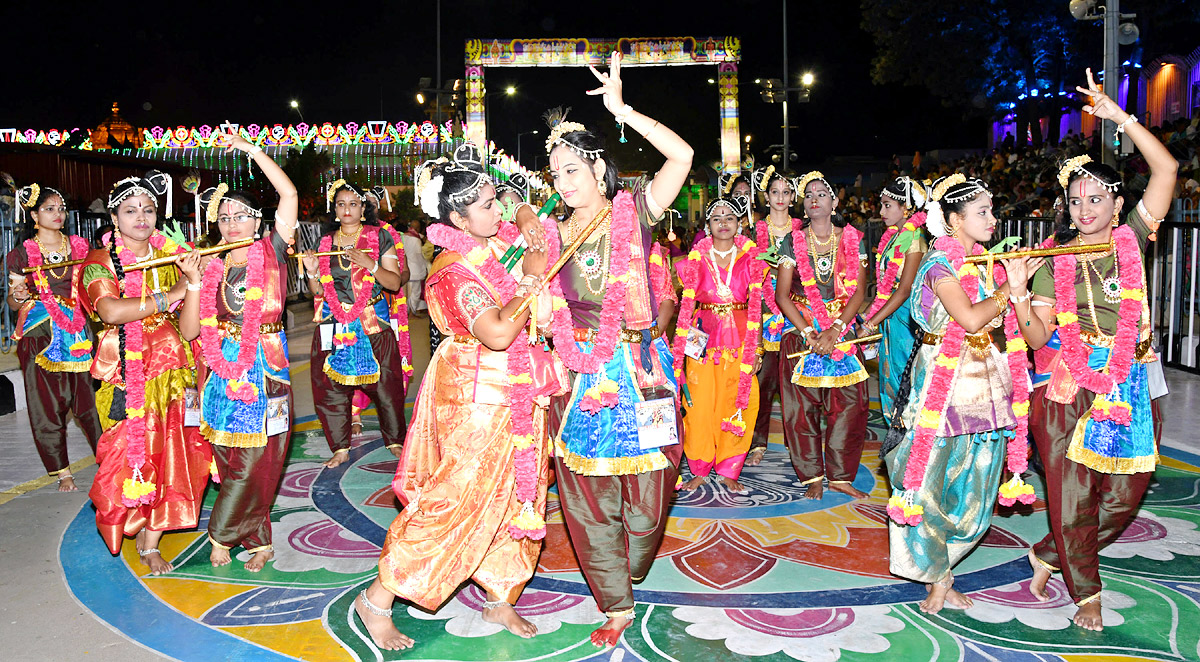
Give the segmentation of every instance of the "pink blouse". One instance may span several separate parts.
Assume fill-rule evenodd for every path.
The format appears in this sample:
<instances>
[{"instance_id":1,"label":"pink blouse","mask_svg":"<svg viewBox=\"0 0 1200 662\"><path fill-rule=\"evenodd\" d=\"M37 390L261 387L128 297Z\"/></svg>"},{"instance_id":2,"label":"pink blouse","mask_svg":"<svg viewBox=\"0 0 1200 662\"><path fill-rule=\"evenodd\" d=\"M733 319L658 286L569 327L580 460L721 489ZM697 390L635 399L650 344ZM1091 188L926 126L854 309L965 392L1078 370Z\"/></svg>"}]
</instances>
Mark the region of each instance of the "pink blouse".
<instances>
[{"instance_id":1,"label":"pink blouse","mask_svg":"<svg viewBox=\"0 0 1200 662\"><path fill-rule=\"evenodd\" d=\"M742 335L746 327L748 312L745 308L731 311L731 314L720 314L716 311L702 310L700 304L734 303L747 304L749 296L748 292L751 279L762 274L761 263L740 250L732 266L733 272L731 278L728 271L717 267L719 274L714 272L714 263L707 253L701 255L701 265L695 300L697 304L694 324L710 335L707 348L711 350L740 350L743 344ZM728 277L731 295L723 298L718 296L718 282L724 282Z\"/></svg>"}]
</instances>

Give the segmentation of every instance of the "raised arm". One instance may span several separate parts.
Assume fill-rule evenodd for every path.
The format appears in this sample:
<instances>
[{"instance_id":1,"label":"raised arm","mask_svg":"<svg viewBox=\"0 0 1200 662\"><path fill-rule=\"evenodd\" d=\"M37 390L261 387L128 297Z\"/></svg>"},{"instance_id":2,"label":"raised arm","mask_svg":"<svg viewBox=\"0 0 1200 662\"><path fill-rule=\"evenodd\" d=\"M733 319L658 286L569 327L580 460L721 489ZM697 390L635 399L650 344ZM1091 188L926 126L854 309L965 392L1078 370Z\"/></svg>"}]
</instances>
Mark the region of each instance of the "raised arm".
<instances>
[{"instance_id":1,"label":"raised arm","mask_svg":"<svg viewBox=\"0 0 1200 662\"><path fill-rule=\"evenodd\" d=\"M694 152L690 145L673 131L655 120L635 110L624 101L620 69L621 55L619 51L613 51L608 73L600 73L593 65L589 67L601 84L599 88L588 91L588 95L603 95L604 106L627 128L640 134L666 158L666 162L650 182L649 195L660 210L666 210L674 202L686 180L691 169Z\"/></svg>"},{"instance_id":2,"label":"raised arm","mask_svg":"<svg viewBox=\"0 0 1200 662\"><path fill-rule=\"evenodd\" d=\"M259 147L248 142L239 135L225 134L229 141L226 153L236 150L244 152L258 165L274 188L279 197L275 218L275 229L286 242L291 243L294 239L298 224L298 196L297 189L279 165Z\"/></svg>"}]
</instances>

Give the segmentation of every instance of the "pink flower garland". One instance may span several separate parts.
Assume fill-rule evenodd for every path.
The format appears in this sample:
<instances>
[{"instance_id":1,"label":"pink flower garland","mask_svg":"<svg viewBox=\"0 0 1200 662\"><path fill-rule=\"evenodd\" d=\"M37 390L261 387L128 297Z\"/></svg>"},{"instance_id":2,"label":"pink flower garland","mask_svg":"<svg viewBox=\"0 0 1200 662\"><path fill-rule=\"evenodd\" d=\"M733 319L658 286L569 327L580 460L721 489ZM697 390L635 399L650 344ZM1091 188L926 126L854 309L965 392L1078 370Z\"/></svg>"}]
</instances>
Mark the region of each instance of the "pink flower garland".
<instances>
[{"instance_id":1,"label":"pink flower garland","mask_svg":"<svg viewBox=\"0 0 1200 662\"><path fill-rule=\"evenodd\" d=\"M832 319L823 303L824 301L816 284L814 269L808 257L808 249L805 237L805 231L797 223L792 230L793 248L797 274L800 278L807 299L810 312L822 331L831 328ZM847 300L852 298L857 288L857 278L851 276L850 270L854 268L856 277L858 263L858 248L862 234L852 226L848 225L843 228L838 250L841 255L846 272L843 276L843 285ZM835 349L830 358L836 361L844 356L844 352ZM841 330L840 338L846 333L848 326Z\"/></svg>"},{"instance_id":2,"label":"pink flower garland","mask_svg":"<svg viewBox=\"0 0 1200 662\"><path fill-rule=\"evenodd\" d=\"M759 270L752 263L748 295L746 328L743 334L743 345L740 351L740 368L735 413L721 421L721 429L743 437L747 428L741 414L749 404L749 398L757 355L756 351L761 335L763 284L766 279L766 268L764 263L758 262L761 269L756 279L754 273ZM702 256L712 248L712 237L705 235L693 248L686 261L687 266L679 271L684 286L683 297L677 322L673 348L676 383L681 383L687 332L692 327L695 305L696 290L700 281L700 269L705 269ZM745 252L750 260L758 260L761 250L746 237L737 234L734 239L738 252ZM738 257L735 253L729 269L735 268Z\"/></svg>"},{"instance_id":3,"label":"pink flower garland","mask_svg":"<svg viewBox=\"0 0 1200 662\"><path fill-rule=\"evenodd\" d=\"M756 228L756 243L761 251L767 251L772 244L768 226L768 220L765 218L757 223ZM772 279L768 278L764 284L764 299L772 315L780 315L781 313L775 300L775 289ZM792 233L802 224L800 219L792 218Z\"/></svg>"},{"instance_id":4,"label":"pink flower garland","mask_svg":"<svg viewBox=\"0 0 1200 662\"><path fill-rule=\"evenodd\" d=\"M397 320L397 341L403 360L403 370L406 380L412 376L414 369L412 365L413 359L407 308L406 283L402 282L394 298L395 304L390 312ZM398 260L406 260L401 234L389 223L381 222L381 226L390 234L394 242Z\"/></svg>"},{"instance_id":5,"label":"pink flower garland","mask_svg":"<svg viewBox=\"0 0 1200 662\"><path fill-rule=\"evenodd\" d=\"M143 320L139 319L125 324L126 340L125 364L126 436L127 440L126 457L133 474L131 478L125 479L122 489L122 503L127 507L136 507L143 504L152 504L156 496L155 485L144 479L141 469L146 461L146 405L145 401L146 383L143 349ZM131 270L126 272L124 280L121 284L123 298L144 298L144 270ZM188 248L174 243L165 235L155 230L148 242L154 249L174 255L186 252ZM112 236L122 266L127 267L136 263L137 259L131 250L125 246L120 232L115 232Z\"/></svg>"},{"instance_id":6,"label":"pink flower garland","mask_svg":"<svg viewBox=\"0 0 1200 662\"><path fill-rule=\"evenodd\" d=\"M516 496L523 504L522 511L513 518L508 528L510 535L515 539L528 538L536 541L544 538L546 531L544 517L535 510L533 505L537 498L539 446L533 421L534 394L528 333L523 327L506 351L507 373L510 384L510 405L511 429L515 451L513 457ZM495 288L502 302L513 299L517 288L516 280L499 262L490 248L480 246L477 241L465 232L444 224L435 224L428 229L427 237L436 245L457 253L477 269L487 285Z\"/></svg>"},{"instance_id":7,"label":"pink flower garland","mask_svg":"<svg viewBox=\"0 0 1200 662\"><path fill-rule=\"evenodd\" d=\"M326 255L319 258L320 281L323 286L324 299L334 317L340 324L347 325L358 319L365 308L376 280L373 274L369 273L364 274L361 288L353 293L355 300L350 310L346 311L337 296L332 277L330 256ZM378 234L371 226L364 226L355 244L356 249L365 238L366 244L366 253L375 260L379 259L378 251L379 247ZM328 252L332 247L332 235L327 235L320 240L319 251ZM366 269L352 263L351 268Z\"/></svg>"},{"instance_id":8,"label":"pink flower garland","mask_svg":"<svg viewBox=\"0 0 1200 662\"><path fill-rule=\"evenodd\" d=\"M957 375L962 347L967 331L951 317L942 340L940 354L933 365L926 397L914 428L914 436L903 479L904 494L892 494L886 510L896 524L915 526L923 520L923 507L913 502L922 485L933 443L944 416ZM1000 487L1000 500L1003 505L1012 505L1017 501L1030 504L1035 499L1032 487L1024 483L1020 475L1026 468L1028 452L1026 433L1028 425L1029 389L1026 367L1026 345L1020 335L1015 315L1009 306L1005 321L1007 358L1013 389L1010 402L1017 420L1016 429L1006 448L1008 469L1014 473L1012 479ZM940 237L934 243L935 248L944 252L955 270L964 291L973 303L979 302L979 284L976 269L965 263L965 250L959 241L951 237ZM999 287L1005 276L1001 266L993 267L994 280ZM976 244L974 254L981 254L984 250Z\"/></svg>"},{"instance_id":9,"label":"pink flower garland","mask_svg":"<svg viewBox=\"0 0 1200 662\"><path fill-rule=\"evenodd\" d=\"M1127 379L1133 362L1141 316L1141 302L1145 295L1140 252L1134 231L1124 224L1112 231L1122 289L1121 299L1118 310L1119 320L1111 354L1104 373L1091 369L1088 364L1088 353L1081 339L1075 283L1077 260L1075 255L1061 255L1054 258L1056 310L1060 326L1061 352L1073 379L1082 387L1098 395L1093 410L1093 420L1110 420L1121 425L1129 425L1131 411L1125 403L1110 403L1106 397L1116 386Z\"/></svg>"},{"instance_id":10,"label":"pink flower garland","mask_svg":"<svg viewBox=\"0 0 1200 662\"><path fill-rule=\"evenodd\" d=\"M34 280L39 296L54 326L69 334L75 334L82 331L87 322L77 295L75 298L75 306L72 312L72 317L68 319L62 307L56 299L50 287L44 271L34 271ZM27 254L28 267L34 268L42 266L43 262L40 245L33 238L22 242ZM71 259L78 260L85 258L90 249L88 243L84 238L72 235L68 238L69 242ZM77 349L71 348L72 356L80 356L90 352L90 347Z\"/></svg>"},{"instance_id":11,"label":"pink flower garland","mask_svg":"<svg viewBox=\"0 0 1200 662\"><path fill-rule=\"evenodd\" d=\"M563 363L572 371L585 374L596 374L612 358L618 337L626 301L632 242L636 241L637 217L631 194L623 190L613 201L612 221L610 241L610 263L607 284L603 301L600 326L590 354L580 351L574 340L574 327L561 282L562 272L549 284L554 302L552 332L557 341L555 346ZM556 254L559 249L559 232L557 228L547 236Z\"/></svg>"},{"instance_id":12,"label":"pink flower garland","mask_svg":"<svg viewBox=\"0 0 1200 662\"><path fill-rule=\"evenodd\" d=\"M898 247L884 271L879 272L879 266L883 261L883 253L893 237L900 232L914 232L925 223L926 213L922 211L914 214L905 221L902 228L898 226L889 227L882 236L876 251L878 257L876 269L877 277L877 294L865 317L868 321L887 304L894 292L898 276L904 266L905 255Z\"/></svg>"},{"instance_id":13,"label":"pink flower garland","mask_svg":"<svg viewBox=\"0 0 1200 662\"><path fill-rule=\"evenodd\" d=\"M201 348L209 368L222 378L229 381L225 393L232 398L253 404L258 397L254 385L241 381L256 359L260 336L258 331L261 326L265 277L265 239L249 246L247 258L245 303L242 312L243 326L237 359L232 362L225 359L218 327L217 310L218 288L225 286L225 260L210 259L203 275L200 306Z\"/></svg>"}]
</instances>

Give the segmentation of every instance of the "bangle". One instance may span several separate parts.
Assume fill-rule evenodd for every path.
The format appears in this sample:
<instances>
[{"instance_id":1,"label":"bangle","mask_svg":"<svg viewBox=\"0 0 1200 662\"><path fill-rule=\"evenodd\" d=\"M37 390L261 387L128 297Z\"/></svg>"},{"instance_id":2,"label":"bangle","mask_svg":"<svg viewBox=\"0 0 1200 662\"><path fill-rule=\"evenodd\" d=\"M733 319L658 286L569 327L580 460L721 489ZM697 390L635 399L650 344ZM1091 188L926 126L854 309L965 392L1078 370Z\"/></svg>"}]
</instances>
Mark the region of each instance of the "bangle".
<instances>
[{"instance_id":1,"label":"bangle","mask_svg":"<svg viewBox=\"0 0 1200 662\"><path fill-rule=\"evenodd\" d=\"M654 124L645 132L640 134L643 138L647 138L650 133L659 126L660 122L656 120Z\"/></svg>"},{"instance_id":2,"label":"bangle","mask_svg":"<svg viewBox=\"0 0 1200 662\"><path fill-rule=\"evenodd\" d=\"M998 308L997 315L1003 314L1006 310L1008 306L1007 298L1002 291L998 289L991 297Z\"/></svg>"},{"instance_id":3,"label":"bangle","mask_svg":"<svg viewBox=\"0 0 1200 662\"><path fill-rule=\"evenodd\" d=\"M765 354L765 348L761 345L760 345L755 348L755 352L756 356L761 357Z\"/></svg>"},{"instance_id":4,"label":"bangle","mask_svg":"<svg viewBox=\"0 0 1200 662\"><path fill-rule=\"evenodd\" d=\"M1131 123L1138 123L1138 120L1134 114L1130 114L1126 119L1117 125L1116 130L1117 133L1124 133L1127 125Z\"/></svg>"},{"instance_id":5,"label":"bangle","mask_svg":"<svg viewBox=\"0 0 1200 662\"><path fill-rule=\"evenodd\" d=\"M156 312L162 312L168 308L169 304L166 294L159 292L154 292L153 296Z\"/></svg>"},{"instance_id":6,"label":"bangle","mask_svg":"<svg viewBox=\"0 0 1200 662\"><path fill-rule=\"evenodd\" d=\"M814 331L814 327L810 325L801 331L802 336L808 336L808 334Z\"/></svg>"},{"instance_id":7,"label":"bangle","mask_svg":"<svg viewBox=\"0 0 1200 662\"><path fill-rule=\"evenodd\" d=\"M1017 304L1022 303L1030 299L1033 295L1032 291L1027 291L1025 295L1018 297L1014 297L1010 292L1009 299L1012 303Z\"/></svg>"},{"instance_id":8,"label":"bangle","mask_svg":"<svg viewBox=\"0 0 1200 662\"><path fill-rule=\"evenodd\" d=\"M839 326L843 331L846 327L846 323L840 318L835 318L832 323L835 325Z\"/></svg>"},{"instance_id":9,"label":"bangle","mask_svg":"<svg viewBox=\"0 0 1200 662\"><path fill-rule=\"evenodd\" d=\"M186 289L189 291L199 292L204 288L202 283L197 284L193 284L190 280L187 284Z\"/></svg>"},{"instance_id":10,"label":"bangle","mask_svg":"<svg viewBox=\"0 0 1200 662\"><path fill-rule=\"evenodd\" d=\"M263 148L257 145L253 145L248 149L244 151L248 154L246 155L252 156L262 152Z\"/></svg>"},{"instance_id":11,"label":"bangle","mask_svg":"<svg viewBox=\"0 0 1200 662\"><path fill-rule=\"evenodd\" d=\"M370 271L371 274L376 274L380 266L380 265L379 260L375 261Z\"/></svg>"}]
</instances>

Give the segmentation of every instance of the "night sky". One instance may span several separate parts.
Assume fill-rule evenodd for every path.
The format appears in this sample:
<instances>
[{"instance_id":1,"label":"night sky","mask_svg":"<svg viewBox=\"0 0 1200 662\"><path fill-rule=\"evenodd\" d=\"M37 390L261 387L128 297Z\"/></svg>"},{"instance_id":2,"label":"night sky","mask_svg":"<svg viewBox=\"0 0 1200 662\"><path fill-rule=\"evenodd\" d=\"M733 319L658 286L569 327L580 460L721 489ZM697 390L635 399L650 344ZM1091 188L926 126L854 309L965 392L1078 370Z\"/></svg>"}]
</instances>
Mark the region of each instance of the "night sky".
<instances>
[{"instance_id":1,"label":"night sky","mask_svg":"<svg viewBox=\"0 0 1200 662\"><path fill-rule=\"evenodd\" d=\"M46 3L10 2L10 15L33 18L5 36L6 92L0 95L0 126L37 129L93 127L107 116L111 102L119 102L123 115L137 126L296 122L301 118L287 103L295 98L307 123L424 119L415 99L418 78L436 76L435 1L418 2L327 3L321 11L298 10L299 4L264 4L231 14L213 14L201 3L156 3L129 10L120 3L91 5L100 17L64 10L45 11ZM944 107L921 88L873 85L869 73L874 44L861 28L857 1L789 4L789 62L793 78L812 70L817 80L810 104L791 103L792 139L804 166L819 164L832 155L910 155L916 149L984 147L987 125ZM782 139L780 106L762 103L754 78L782 77L781 3L777 0L722 2L722 11L699 10L710 3L447 1L442 2L442 79L462 77L464 41L469 38L737 36L742 40L740 103L743 135L752 134L755 151ZM584 94L596 81L586 69L493 69L486 71L489 92L517 85L517 96L490 98L491 136L511 154L517 151L516 133L545 128L539 116L550 105L574 106L572 118L615 134L615 127L597 99ZM676 130L696 147L698 163L718 159L718 116L714 66L626 69L626 101ZM540 144L536 136L524 136L522 146L527 163Z\"/></svg>"}]
</instances>

